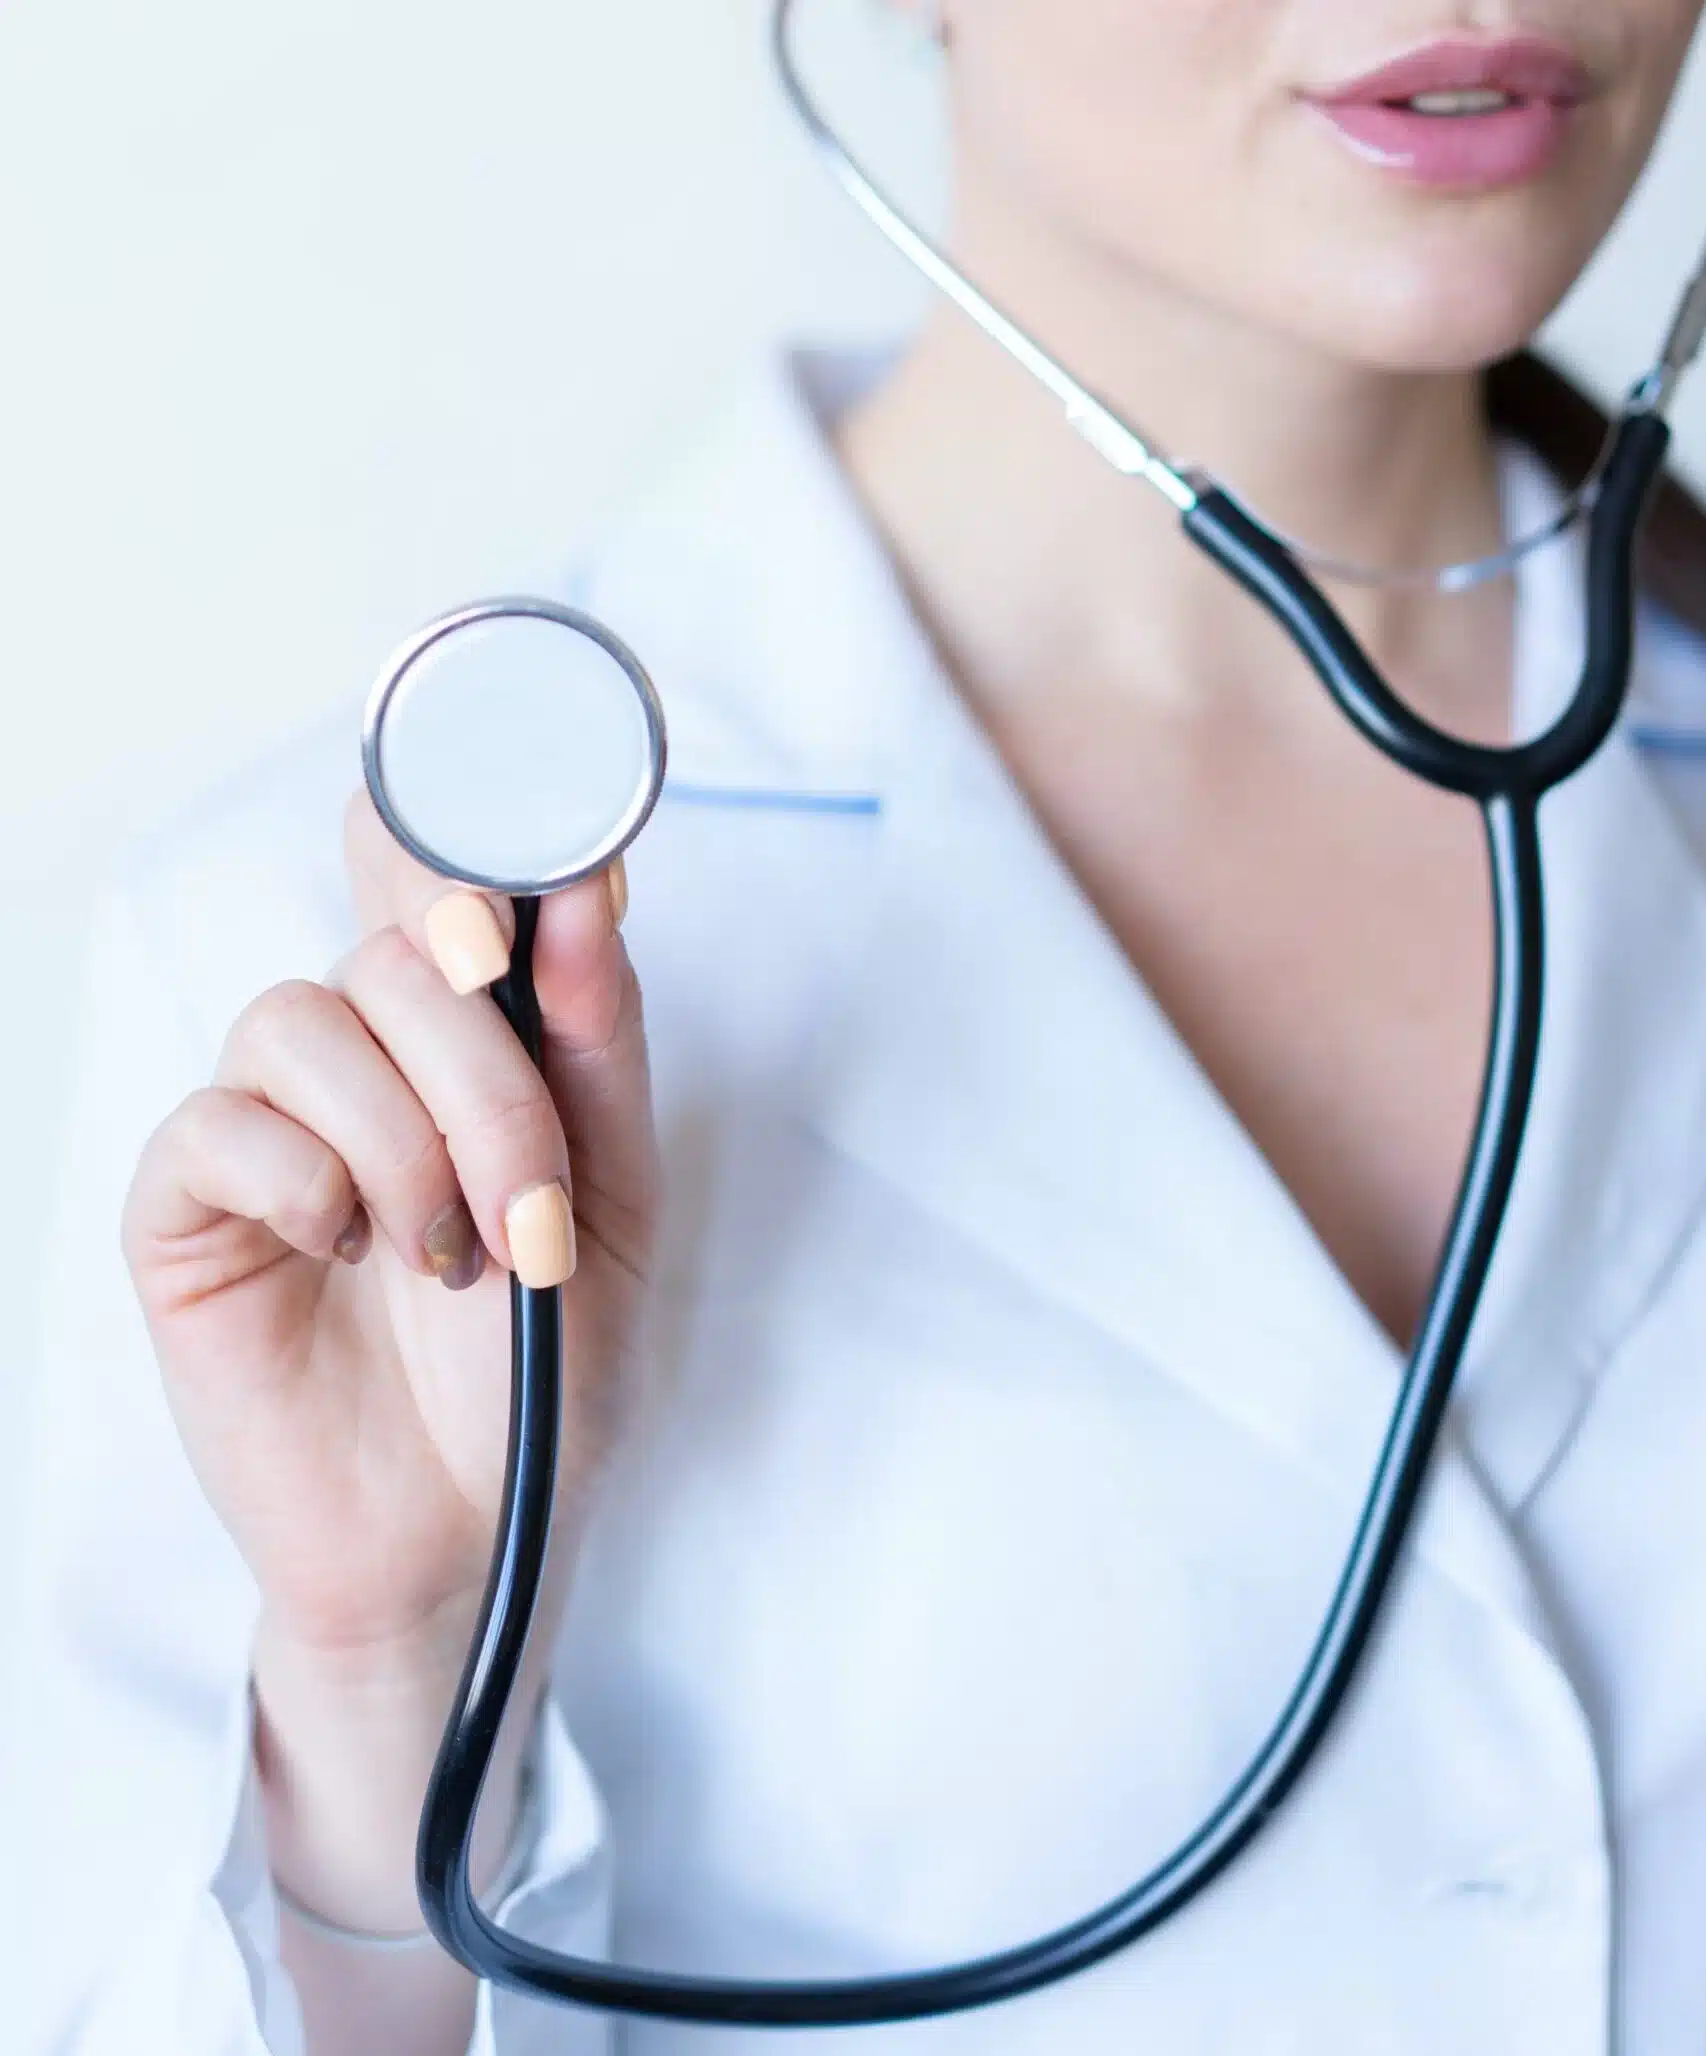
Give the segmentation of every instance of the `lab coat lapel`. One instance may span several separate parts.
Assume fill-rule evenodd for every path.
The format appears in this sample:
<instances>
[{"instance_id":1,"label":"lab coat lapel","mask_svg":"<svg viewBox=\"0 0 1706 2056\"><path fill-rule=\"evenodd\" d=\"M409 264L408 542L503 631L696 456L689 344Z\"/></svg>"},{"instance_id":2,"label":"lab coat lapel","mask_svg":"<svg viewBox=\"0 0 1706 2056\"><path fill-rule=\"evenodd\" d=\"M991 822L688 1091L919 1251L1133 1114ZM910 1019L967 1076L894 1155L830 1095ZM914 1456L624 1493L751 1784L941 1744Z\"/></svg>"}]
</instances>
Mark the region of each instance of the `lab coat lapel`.
<instances>
[{"instance_id":1,"label":"lab coat lapel","mask_svg":"<svg viewBox=\"0 0 1706 2056\"><path fill-rule=\"evenodd\" d=\"M1478 1462L1506 1505L1516 1507L1539 1487L1590 1402L1601 1375L1653 1296L1706 1198L1706 1053L1699 1047L1699 1024L1706 1019L1706 878L1633 735L1641 733L1662 700L1663 660L1649 621L1631 685L1631 716L1592 763L1542 804L1541 828L1547 891L1548 1003L1527 1147L1460 1392L1460 1411ZM1518 730L1532 734L1550 721L1574 685L1582 663L1584 546L1581 536L1534 559L1523 575L1519 657ZM1508 474L1513 528L1537 525L1555 505L1555 491L1532 459L1513 455Z\"/></svg>"},{"instance_id":2,"label":"lab coat lapel","mask_svg":"<svg viewBox=\"0 0 1706 2056\"><path fill-rule=\"evenodd\" d=\"M804 1123L1076 1318L1095 1325L1308 1472L1350 1509L1360 1505L1402 1365L1077 887L940 667L827 447L820 419L881 368L882 359L801 356L760 387L727 444L709 451L662 519L672 567L701 563L722 613L763 629L732 639L709 677L702 641L676 642L701 611L646 576L602 596L613 619L638 621L661 672L695 679L672 726L672 777L726 787L789 786L864 796L878 814L868 894L835 918L865 924L855 972L825 1006L820 1060L802 1075L798 1111ZM1689 1045L1706 1004L1706 886L1635 751L1621 738L1544 809L1550 972L1545 1043L1527 1152L1417 1539L1429 1559L1542 1642L1546 1637L1503 1518L1544 1476L1698 1208L1706 1178L1706 1065ZM1535 728L1574 681L1581 641L1580 545L1532 559L1519 584L1518 725ZM1535 464L1509 455L1510 525L1527 528L1557 497Z\"/></svg>"},{"instance_id":3,"label":"lab coat lapel","mask_svg":"<svg viewBox=\"0 0 1706 2056\"><path fill-rule=\"evenodd\" d=\"M1361 1501L1395 1394L1397 1354L1327 1258L1308 1224L1167 1021L1037 825L989 741L934 664L920 657L894 720L865 956L848 1004L827 1041L804 1114L824 1137L1075 1315L1113 1336L1311 1472L1352 1511ZM1434 1478L1423 1546L1464 1585L1541 1633L1525 1579L1481 1490L1457 1454L1448 1449Z\"/></svg>"}]
</instances>

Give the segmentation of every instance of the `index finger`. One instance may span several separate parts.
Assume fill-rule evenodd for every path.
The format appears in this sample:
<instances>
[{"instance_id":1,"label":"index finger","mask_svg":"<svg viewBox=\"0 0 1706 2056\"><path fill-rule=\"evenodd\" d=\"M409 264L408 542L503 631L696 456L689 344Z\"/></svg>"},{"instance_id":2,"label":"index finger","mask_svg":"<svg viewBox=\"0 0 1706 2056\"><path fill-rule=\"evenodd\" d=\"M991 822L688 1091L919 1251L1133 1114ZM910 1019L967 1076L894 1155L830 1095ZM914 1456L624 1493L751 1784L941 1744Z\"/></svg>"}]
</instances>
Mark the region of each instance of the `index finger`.
<instances>
[{"instance_id":1,"label":"index finger","mask_svg":"<svg viewBox=\"0 0 1706 2056\"><path fill-rule=\"evenodd\" d=\"M507 895L482 893L439 875L407 852L385 826L365 785L354 790L344 812L345 868L364 935L392 925L400 926L420 952L436 961L454 990L464 994L488 985L507 971L515 930L513 906Z\"/></svg>"},{"instance_id":2,"label":"index finger","mask_svg":"<svg viewBox=\"0 0 1706 2056\"><path fill-rule=\"evenodd\" d=\"M627 905L626 872L620 855L605 871L547 896L532 954L542 1031L541 1068L575 1160L575 1207L594 1235L633 1269L640 1266L658 1178L642 1005L635 975L618 930ZM362 787L346 810L346 849L351 882L364 923L372 930L394 926L466 996L507 973L515 929L512 901L444 879L401 849Z\"/></svg>"},{"instance_id":3,"label":"index finger","mask_svg":"<svg viewBox=\"0 0 1706 2056\"><path fill-rule=\"evenodd\" d=\"M483 892L439 875L406 851L386 828L365 786L356 788L346 808L344 826L346 869L364 934L395 924L437 965L455 991L463 995L486 987L507 973L515 932L514 906L507 894ZM619 927L627 906L626 870L619 856L605 871L565 890L565 899L585 899L589 915Z\"/></svg>"}]
</instances>

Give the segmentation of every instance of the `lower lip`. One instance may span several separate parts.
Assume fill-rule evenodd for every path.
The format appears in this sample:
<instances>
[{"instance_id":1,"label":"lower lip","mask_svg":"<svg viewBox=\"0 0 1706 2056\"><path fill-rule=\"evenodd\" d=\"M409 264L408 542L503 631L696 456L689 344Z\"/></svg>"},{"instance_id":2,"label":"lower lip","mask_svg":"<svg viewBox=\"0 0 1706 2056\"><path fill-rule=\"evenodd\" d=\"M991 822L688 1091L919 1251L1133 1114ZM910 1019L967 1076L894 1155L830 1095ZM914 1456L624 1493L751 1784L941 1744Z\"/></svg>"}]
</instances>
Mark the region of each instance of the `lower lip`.
<instances>
[{"instance_id":1,"label":"lower lip","mask_svg":"<svg viewBox=\"0 0 1706 2056\"><path fill-rule=\"evenodd\" d=\"M1384 104L1310 102L1361 159L1423 186L1462 190L1487 190L1520 184L1542 176L1557 161L1573 109L1555 101L1528 100L1485 115L1431 116Z\"/></svg>"}]
</instances>

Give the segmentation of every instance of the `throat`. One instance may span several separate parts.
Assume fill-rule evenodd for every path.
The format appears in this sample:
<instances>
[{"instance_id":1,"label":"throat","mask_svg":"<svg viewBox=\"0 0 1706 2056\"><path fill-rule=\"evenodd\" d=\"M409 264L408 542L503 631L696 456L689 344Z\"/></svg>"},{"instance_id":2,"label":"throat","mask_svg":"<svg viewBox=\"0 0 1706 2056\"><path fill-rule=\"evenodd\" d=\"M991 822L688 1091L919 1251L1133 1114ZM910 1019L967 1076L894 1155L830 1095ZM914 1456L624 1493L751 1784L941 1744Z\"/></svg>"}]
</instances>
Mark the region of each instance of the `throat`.
<instances>
[{"instance_id":1,"label":"throat","mask_svg":"<svg viewBox=\"0 0 1706 2056\"><path fill-rule=\"evenodd\" d=\"M1419 1323L1447 1229L1479 1099L1491 989L1491 925L1482 831L1473 806L1422 786L1357 741L1329 766L1268 749L1233 753L1194 750L1162 735L1131 733L1074 757L1007 739L1003 752L1036 818L1125 957L1272 1178L1307 1221L1328 1261L1381 1331L1405 1348Z\"/></svg>"}]
</instances>

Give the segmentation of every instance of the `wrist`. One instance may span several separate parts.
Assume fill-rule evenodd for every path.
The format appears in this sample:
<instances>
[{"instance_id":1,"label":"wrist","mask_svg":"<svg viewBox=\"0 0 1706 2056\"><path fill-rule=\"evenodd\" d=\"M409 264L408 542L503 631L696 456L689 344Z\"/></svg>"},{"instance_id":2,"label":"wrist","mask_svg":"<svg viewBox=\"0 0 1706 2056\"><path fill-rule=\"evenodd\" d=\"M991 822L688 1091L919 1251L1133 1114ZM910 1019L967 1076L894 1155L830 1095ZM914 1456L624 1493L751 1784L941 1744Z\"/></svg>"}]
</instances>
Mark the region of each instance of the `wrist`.
<instances>
[{"instance_id":1,"label":"wrist","mask_svg":"<svg viewBox=\"0 0 1706 2056\"><path fill-rule=\"evenodd\" d=\"M254 1649L255 1760L273 1874L290 1898L338 1925L380 1932L405 1932L421 1925L414 1879L414 1850L420 1811L472 1630L473 1606L465 1623L438 1621L428 1631L381 1646L332 1650L305 1647L264 1616ZM547 1659L531 1656L502 1728L481 1805L474 1850L474 1883L478 1892L500 1871L516 1831L522 1752L536 1712Z\"/></svg>"}]
</instances>

